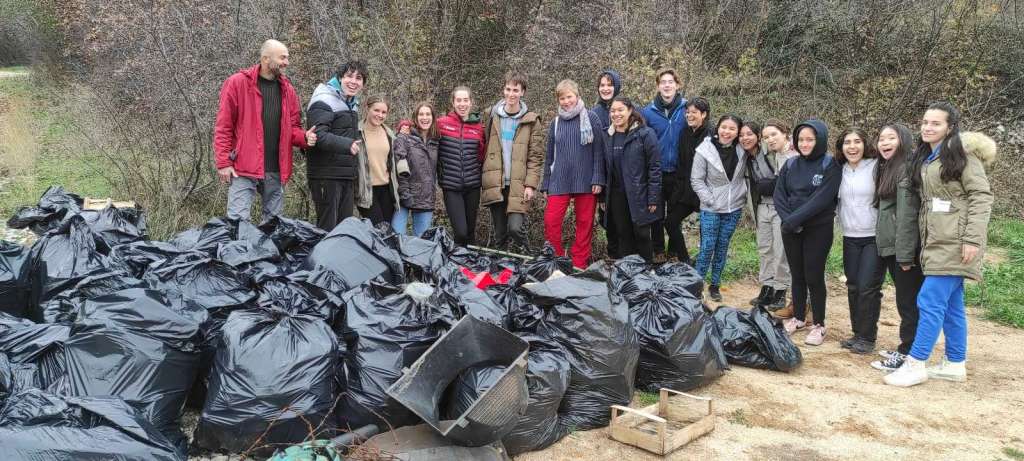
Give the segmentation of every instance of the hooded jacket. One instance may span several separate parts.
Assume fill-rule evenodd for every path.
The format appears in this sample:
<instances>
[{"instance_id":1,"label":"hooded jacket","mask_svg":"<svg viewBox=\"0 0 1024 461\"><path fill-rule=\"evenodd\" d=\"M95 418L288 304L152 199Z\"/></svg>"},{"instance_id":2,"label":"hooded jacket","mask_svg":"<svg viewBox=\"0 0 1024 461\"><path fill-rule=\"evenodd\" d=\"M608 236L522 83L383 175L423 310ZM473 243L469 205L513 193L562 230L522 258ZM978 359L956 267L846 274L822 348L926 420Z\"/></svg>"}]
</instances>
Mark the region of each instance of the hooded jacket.
<instances>
[{"instance_id":1,"label":"hooded jacket","mask_svg":"<svg viewBox=\"0 0 1024 461\"><path fill-rule=\"evenodd\" d=\"M621 154L621 174L623 185L632 222L639 226L644 226L660 219L662 211L660 153L656 136L653 130L645 126L634 124L626 134ZM609 176L613 174L614 127L610 126L601 133L605 136L604 144L605 152L604 160ZM609 187L603 191L604 202L608 203ZM652 213L647 209L651 204L659 207Z\"/></svg>"},{"instance_id":2,"label":"hooded jacket","mask_svg":"<svg viewBox=\"0 0 1024 461\"><path fill-rule=\"evenodd\" d=\"M991 213L993 198L985 168L995 160L997 147L993 140L981 133L965 132L960 135L967 161L960 180L945 182L941 179L941 156L921 167L920 206L919 219L922 269L925 275L949 275L966 277L976 280L982 280L982 264L987 242L987 229ZM962 264L962 247L965 243L981 249L976 257L968 264Z\"/></svg>"},{"instance_id":3,"label":"hooded jacket","mask_svg":"<svg viewBox=\"0 0 1024 461\"><path fill-rule=\"evenodd\" d=\"M317 144L308 149L307 178L315 180L321 179L350 180L358 177L358 156L351 154L351 146L360 136L356 99L346 100L341 90L330 83L320 83L314 91L307 108L307 122L317 135Z\"/></svg>"},{"instance_id":4,"label":"hooded jacket","mask_svg":"<svg viewBox=\"0 0 1024 461\"><path fill-rule=\"evenodd\" d=\"M598 117L602 124L601 127L593 127L596 134L599 128L601 132L610 126L610 101L603 100L599 94L596 102L591 110ZM612 100L621 93L621 78L618 72L609 69L603 71L599 76L598 82L600 82L601 77L608 76L613 85L613 91Z\"/></svg>"},{"instance_id":5,"label":"hooded jacket","mask_svg":"<svg viewBox=\"0 0 1024 461\"><path fill-rule=\"evenodd\" d=\"M408 134L399 134L395 139L393 146L393 155L396 161L396 165L400 203L402 207L418 211L435 209L437 156L437 140L433 138L424 138L415 132Z\"/></svg>"},{"instance_id":6,"label":"hooded jacket","mask_svg":"<svg viewBox=\"0 0 1024 461\"><path fill-rule=\"evenodd\" d=\"M465 121L454 111L437 119L439 139L438 146L439 182L443 190L463 191L481 188L481 165L485 151L485 134L478 117L471 117Z\"/></svg>"},{"instance_id":7,"label":"hooded jacket","mask_svg":"<svg viewBox=\"0 0 1024 461\"><path fill-rule=\"evenodd\" d=\"M742 208L746 202L746 195L747 187L744 173L747 163L745 159L746 153L736 142L731 149L737 157L737 161L733 171L732 180L728 177L719 152L715 145L716 141L711 137L707 137L696 149L691 176L691 185L700 200L700 207L702 211L718 213L730 213Z\"/></svg>"},{"instance_id":8,"label":"hooded jacket","mask_svg":"<svg viewBox=\"0 0 1024 461\"><path fill-rule=\"evenodd\" d=\"M799 155L788 160L780 170L776 182L773 200L777 212L782 222L782 231L790 233L798 233L804 227L834 222L838 193L841 180L841 166L827 153L828 135L827 126L819 120L813 119L797 125L793 132L793 140L798 139L797 135L802 128L809 127L815 131L816 143L810 155Z\"/></svg>"},{"instance_id":9,"label":"hooded jacket","mask_svg":"<svg viewBox=\"0 0 1024 461\"><path fill-rule=\"evenodd\" d=\"M257 81L261 65L257 65L241 70L225 80L220 93L219 107L215 121L213 145L216 169L234 166L236 175L261 179L265 174L262 114L262 98ZM297 95L289 80L282 74L278 78L282 96L279 147L279 164L281 184L287 183L292 171L292 147L306 147L305 134L303 130Z\"/></svg>"},{"instance_id":10,"label":"hooded jacket","mask_svg":"<svg viewBox=\"0 0 1024 461\"><path fill-rule=\"evenodd\" d=\"M508 202L506 209L506 213L526 213L530 207L524 199L524 191L527 186L538 190L541 181L544 159L542 127L540 118L535 112L527 111L520 119L512 141L511 164ZM501 123L495 114L488 123L487 146L482 169L481 186L481 205L489 205L502 202L504 177L503 147L501 141Z\"/></svg>"},{"instance_id":11,"label":"hooded jacket","mask_svg":"<svg viewBox=\"0 0 1024 461\"><path fill-rule=\"evenodd\" d=\"M656 95L654 100L642 110L642 114L650 128L654 130L658 137L660 148L662 171L668 173L675 172L678 166L679 148L678 144L685 121L685 113L686 99L680 91L676 97L679 102L667 116L659 106L660 95Z\"/></svg>"}]
</instances>

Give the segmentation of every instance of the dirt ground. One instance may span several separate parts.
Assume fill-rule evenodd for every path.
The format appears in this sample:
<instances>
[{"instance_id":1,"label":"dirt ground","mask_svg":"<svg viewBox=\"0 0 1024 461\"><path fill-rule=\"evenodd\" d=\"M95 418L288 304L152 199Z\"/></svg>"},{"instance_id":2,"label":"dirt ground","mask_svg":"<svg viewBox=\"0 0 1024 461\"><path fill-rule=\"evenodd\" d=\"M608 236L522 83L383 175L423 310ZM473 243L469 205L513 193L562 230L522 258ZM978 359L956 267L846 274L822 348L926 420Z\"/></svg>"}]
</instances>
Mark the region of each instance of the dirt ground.
<instances>
[{"instance_id":1,"label":"dirt ground","mask_svg":"<svg viewBox=\"0 0 1024 461\"><path fill-rule=\"evenodd\" d=\"M801 368L791 374L735 367L713 385L693 393L714 398L716 425L715 431L664 458L611 440L606 429L573 433L548 449L519 456L516 461L645 460L914 460L937 459L990 461L1004 459L1003 447L1024 448L1024 354L1024 332L984 320L975 312L969 312L968 382L958 383L934 380L906 390L883 385L882 374L868 365L879 356L854 355L839 347L839 340L849 335L850 325L844 286L833 278L829 291L826 344L816 347L803 345L804 331L794 334L805 360ZM879 348L894 348L897 343L899 318L895 310L893 288L886 287L879 329ZM744 308L759 288L748 281L723 287L724 304ZM942 340L931 360L941 360ZM644 406L634 399L633 407Z\"/></svg>"}]
</instances>

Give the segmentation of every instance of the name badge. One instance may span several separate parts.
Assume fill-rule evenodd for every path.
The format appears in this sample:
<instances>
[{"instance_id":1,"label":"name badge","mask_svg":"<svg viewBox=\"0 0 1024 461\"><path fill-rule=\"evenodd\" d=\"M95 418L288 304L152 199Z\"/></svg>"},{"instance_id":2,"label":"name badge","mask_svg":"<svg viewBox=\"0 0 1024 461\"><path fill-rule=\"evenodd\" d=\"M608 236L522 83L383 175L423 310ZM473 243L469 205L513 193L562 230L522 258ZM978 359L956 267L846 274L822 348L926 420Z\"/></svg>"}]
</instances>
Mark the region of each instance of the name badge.
<instances>
[{"instance_id":1,"label":"name badge","mask_svg":"<svg viewBox=\"0 0 1024 461\"><path fill-rule=\"evenodd\" d=\"M940 199L936 197L933 197L932 202L932 212L939 213L949 213L951 208L951 201L945 200Z\"/></svg>"}]
</instances>

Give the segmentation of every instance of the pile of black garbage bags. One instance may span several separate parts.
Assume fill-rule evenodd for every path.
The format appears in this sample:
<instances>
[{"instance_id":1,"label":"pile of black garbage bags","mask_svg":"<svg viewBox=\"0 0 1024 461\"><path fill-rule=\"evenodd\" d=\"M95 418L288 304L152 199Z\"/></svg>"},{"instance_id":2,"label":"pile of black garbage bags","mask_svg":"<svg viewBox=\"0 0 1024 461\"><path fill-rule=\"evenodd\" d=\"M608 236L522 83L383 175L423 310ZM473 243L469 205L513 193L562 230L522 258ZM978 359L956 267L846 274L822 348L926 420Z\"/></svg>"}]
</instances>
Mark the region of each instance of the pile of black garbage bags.
<instances>
[{"instance_id":1,"label":"pile of black garbage bags","mask_svg":"<svg viewBox=\"0 0 1024 461\"><path fill-rule=\"evenodd\" d=\"M800 364L800 354L763 308L745 312L726 307L711 313L699 298L704 284L692 268L680 262L651 267L636 256L574 272L570 259L555 256L550 248L528 262L458 247L443 229L431 229L422 238L408 237L351 217L327 233L306 222L278 217L261 224L217 218L165 241L148 241L141 209L82 210L82 199L54 186L34 206L20 209L7 225L31 229L41 236L30 249L0 240L0 447L15 459L184 460L190 450L255 453L374 424L386 429L422 423L415 414L387 394L388 388L461 318L468 315L503 328L529 343L527 372L528 402L516 428L502 440L510 455L545 448L572 431L607 426L610 404L629 405L635 389L655 391L663 387L684 391L704 386L723 374L730 363L789 372ZM501 372L484 367L464 372L448 391L452 409L486 391ZM403 288L414 281L427 284L434 289L430 302L417 302ZM181 421L186 405L201 411L194 434L182 434Z\"/></svg>"}]
</instances>

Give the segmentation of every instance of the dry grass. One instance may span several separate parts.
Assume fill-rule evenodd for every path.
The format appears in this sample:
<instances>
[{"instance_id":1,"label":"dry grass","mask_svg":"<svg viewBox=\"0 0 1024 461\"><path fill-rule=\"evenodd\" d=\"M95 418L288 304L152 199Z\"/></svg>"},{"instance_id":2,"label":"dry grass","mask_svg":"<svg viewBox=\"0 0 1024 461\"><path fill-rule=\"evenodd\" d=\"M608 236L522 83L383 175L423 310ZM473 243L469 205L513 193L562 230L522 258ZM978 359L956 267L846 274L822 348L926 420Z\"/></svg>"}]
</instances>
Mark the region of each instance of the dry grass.
<instances>
[{"instance_id":1,"label":"dry grass","mask_svg":"<svg viewBox=\"0 0 1024 461\"><path fill-rule=\"evenodd\" d=\"M30 115L30 101L17 92L1 91L0 96L0 139L4 140L0 145L0 177L8 177L28 173L33 166L40 150L38 139L39 126ZM4 86L13 86L28 85L28 74L17 73L5 73L0 78L5 79Z\"/></svg>"}]
</instances>

